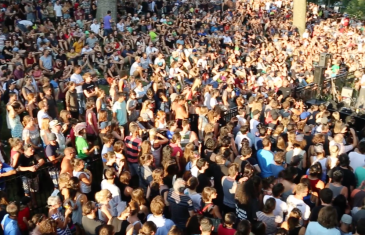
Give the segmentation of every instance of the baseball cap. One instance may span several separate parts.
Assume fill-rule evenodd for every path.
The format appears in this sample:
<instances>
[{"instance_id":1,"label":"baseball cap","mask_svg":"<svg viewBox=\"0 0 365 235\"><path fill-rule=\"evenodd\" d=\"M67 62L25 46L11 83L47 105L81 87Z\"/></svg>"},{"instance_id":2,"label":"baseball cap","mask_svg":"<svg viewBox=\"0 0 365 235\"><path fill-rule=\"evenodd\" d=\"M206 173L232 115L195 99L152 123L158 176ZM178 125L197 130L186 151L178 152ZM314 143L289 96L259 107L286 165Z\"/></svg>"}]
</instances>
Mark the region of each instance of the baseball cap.
<instances>
[{"instance_id":1,"label":"baseball cap","mask_svg":"<svg viewBox=\"0 0 365 235\"><path fill-rule=\"evenodd\" d=\"M342 214L341 221L343 223L348 224L352 224L352 217L350 215L344 214L343 216Z\"/></svg>"},{"instance_id":2,"label":"baseball cap","mask_svg":"<svg viewBox=\"0 0 365 235\"><path fill-rule=\"evenodd\" d=\"M50 133L49 135L48 133L48 139L49 141L53 141L57 140L57 138L55 134L54 133Z\"/></svg>"},{"instance_id":3,"label":"baseball cap","mask_svg":"<svg viewBox=\"0 0 365 235\"><path fill-rule=\"evenodd\" d=\"M89 31L85 31L86 36L87 35L91 33Z\"/></svg>"},{"instance_id":4,"label":"baseball cap","mask_svg":"<svg viewBox=\"0 0 365 235\"><path fill-rule=\"evenodd\" d=\"M318 144L314 146L314 150L316 153L320 153L324 152L324 149L322 144Z\"/></svg>"},{"instance_id":5,"label":"baseball cap","mask_svg":"<svg viewBox=\"0 0 365 235\"><path fill-rule=\"evenodd\" d=\"M177 99L178 94L176 93L174 93L170 95L170 99L172 102L175 101L176 97Z\"/></svg>"},{"instance_id":6,"label":"baseball cap","mask_svg":"<svg viewBox=\"0 0 365 235\"><path fill-rule=\"evenodd\" d=\"M195 49L193 49L192 52L197 52L197 50Z\"/></svg>"},{"instance_id":7,"label":"baseball cap","mask_svg":"<svg viewBox=\"0 0 365 235\"><path fill-rule=\"evenodd\" d=\"M49 127L52 128L58 125L60 125L62 124L57 121L59 120L53 120L49 123Z\"/></svg>"},{"instance_id":8,"label":"baseball cap","mask_svg":"<svg viewBox=\"0 0 365 235\"><path fill-rule=\"evenodd\" d=\"M300 115L300 119L304 120L304 119L308 118L311 114L310 112L302 112Z\"/></svg>"}]
</instances>

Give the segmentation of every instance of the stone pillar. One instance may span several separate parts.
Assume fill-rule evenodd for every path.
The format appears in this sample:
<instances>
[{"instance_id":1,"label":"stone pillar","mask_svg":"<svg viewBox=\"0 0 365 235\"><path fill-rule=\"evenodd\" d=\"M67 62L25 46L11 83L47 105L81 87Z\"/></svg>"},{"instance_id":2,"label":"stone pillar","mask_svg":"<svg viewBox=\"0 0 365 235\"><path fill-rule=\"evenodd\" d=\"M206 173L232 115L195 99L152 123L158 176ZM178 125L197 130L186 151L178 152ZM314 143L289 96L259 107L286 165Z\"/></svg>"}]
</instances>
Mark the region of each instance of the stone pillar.
<instances>
[{"instance_id":1,"label":"stone pillar","mask_svg":"<svg viewBox=\"0 0 365 235\"><path fill-rule=\"evenodd\" d=\"M306 0L294 0L293 15L293 25L297 27L299 31L300 35L302 35L303 34L305 30L306 20L306 10L307 4Z\"/></svg>"},{"instance_id":2,"label":"stone pillar","mask_svg":"<svg viewBox=\"0 0 365 235\"><path fill-rule=\"evenodd\" d=\"M96 17L100 22L100 19L104 19L102 18L107 15L107 11L111 10L111 17L113 18L114 22L116 22L117 14L117 0L98 0L97 3L97 12Z\"/></svg>"}]
</instances>

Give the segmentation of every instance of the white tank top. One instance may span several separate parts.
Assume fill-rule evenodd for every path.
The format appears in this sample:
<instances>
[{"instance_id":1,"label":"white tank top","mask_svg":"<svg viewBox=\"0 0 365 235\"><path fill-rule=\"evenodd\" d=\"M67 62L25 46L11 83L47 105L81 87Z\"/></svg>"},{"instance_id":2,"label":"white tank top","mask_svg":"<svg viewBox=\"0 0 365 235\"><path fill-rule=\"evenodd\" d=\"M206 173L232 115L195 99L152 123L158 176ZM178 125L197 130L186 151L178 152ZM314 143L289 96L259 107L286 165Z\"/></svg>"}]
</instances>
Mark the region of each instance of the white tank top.
<instances>
[{"instance_id":1,"label":"white tank top","mask_svg":"<svg viewBox=\"0 0 365 235\"><path fill-rule=\"evenodd\" d=\"M83 193L87 193L91 192L91 185L87 185L83 182L80 180L81 185L80 190ZM89 180L90 178L90 176L85 172L81 172L83 171L77 172L73 171L73 176L79 178L80 178L81 174L84 174Z\"/></svg>"}]
</instances>

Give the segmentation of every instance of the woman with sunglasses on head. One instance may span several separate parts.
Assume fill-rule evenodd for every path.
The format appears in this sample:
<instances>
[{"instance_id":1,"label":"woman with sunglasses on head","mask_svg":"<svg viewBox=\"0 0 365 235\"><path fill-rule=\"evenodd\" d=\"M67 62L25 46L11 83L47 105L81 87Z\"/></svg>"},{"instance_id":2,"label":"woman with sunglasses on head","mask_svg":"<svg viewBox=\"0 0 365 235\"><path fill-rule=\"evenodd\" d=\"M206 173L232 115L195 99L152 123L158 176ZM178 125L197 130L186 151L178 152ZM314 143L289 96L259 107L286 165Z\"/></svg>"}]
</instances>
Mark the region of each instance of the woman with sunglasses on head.
<instances>
[{"instance_id":1,"label":"woman with sunglasses on head","mask_svg":"<svg viewBox=\"0 0 365 235\"><path fill-rule=\"evenodd\" d=\"M36 149L36 150L40 149L41 144L40 139L40 133L37 125L36 124L36 119L31 117L28 115L23 118L23 122L22 123L24 127L22 134L22 138L25 144L32 145L32 147Z\"/></svg>"}]
</instances>

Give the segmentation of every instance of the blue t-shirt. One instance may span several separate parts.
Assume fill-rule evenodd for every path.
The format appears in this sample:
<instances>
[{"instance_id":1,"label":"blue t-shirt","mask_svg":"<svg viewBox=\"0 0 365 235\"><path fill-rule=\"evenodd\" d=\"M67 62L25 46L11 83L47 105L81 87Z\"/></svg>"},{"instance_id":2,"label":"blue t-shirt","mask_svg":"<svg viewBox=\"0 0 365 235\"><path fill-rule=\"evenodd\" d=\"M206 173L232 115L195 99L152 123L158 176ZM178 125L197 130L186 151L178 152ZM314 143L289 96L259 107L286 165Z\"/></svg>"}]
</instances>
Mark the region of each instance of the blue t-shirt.
<instances>
[{"instance_id":1,"label":"blue t-shirt","mask_svg":"<svg viewBox=\"0 0 365 235\"><path fill-rule=\"evenodd\" d=\"M2 227L3 225L4 231L4 235L21 235L20 229L19 229L17 221L13 219L9 218L9 214L6 214L1 222Z\"/></svg>"},{"instance_id":2,"label":"blue t-shirt","mask_svg":"<svg viewBox=\"0 0 365 235\"><path fill-rule=\"evenodd\" d=\"M275 178L277 178L279 173L286 168L282 167L284 166L274 164L270 164L270 168L272 173Z\"/></svg>"},{"instance_id":3,"label":"blue t-shirt","mask_svg":"<svg viewBox=\"0 0 365 235\"><path fill-rule=\"evenodd\" d=\"M0 170L0 174L1 174L14 170L14 168L13 168L9 165L5 163L2 163L2 168ZM5 189L6 183L4 182L4 178L0 178L0 191L6 190Z\"/></svg>"},{"instance_id":4,"label":"blue t-shirt","mask_svg":"<svg viewBox=\"0 0 365 235\"><path fill-rule=\"evenodd\" d=\"M106 15L103 19L104 23L104 29L111 29L111 23L110 25L111 16L110 15Z\"/></svg>"},{"instance_id":5,"label":"blue t-shirt","mask_svg":"<svg viewBox=\"0 0 365 235\"><path fill-rule=\"evenodd\" d=\"M126 103L125 101L121 102L117 101L118 102L115 102L112 109L113 113L116 113L116 117L119 123L119 125L123 125L127 123L127 118Z\"/></svg>"},{"instance_id":6,"label":"blue t-shirt","mask_svg":"<svg viewBox=\"0 0 365 235\"><path fill-rule=\"evenodd\" d=\"M261 176L264 178L274 175L273 174L272 170L271 172L270 164L273 164L274 162L274 156L272 152L264 149L260 149L257 153L257 158L259 165L261 169Z\"/></svg>"}]
</instances>

